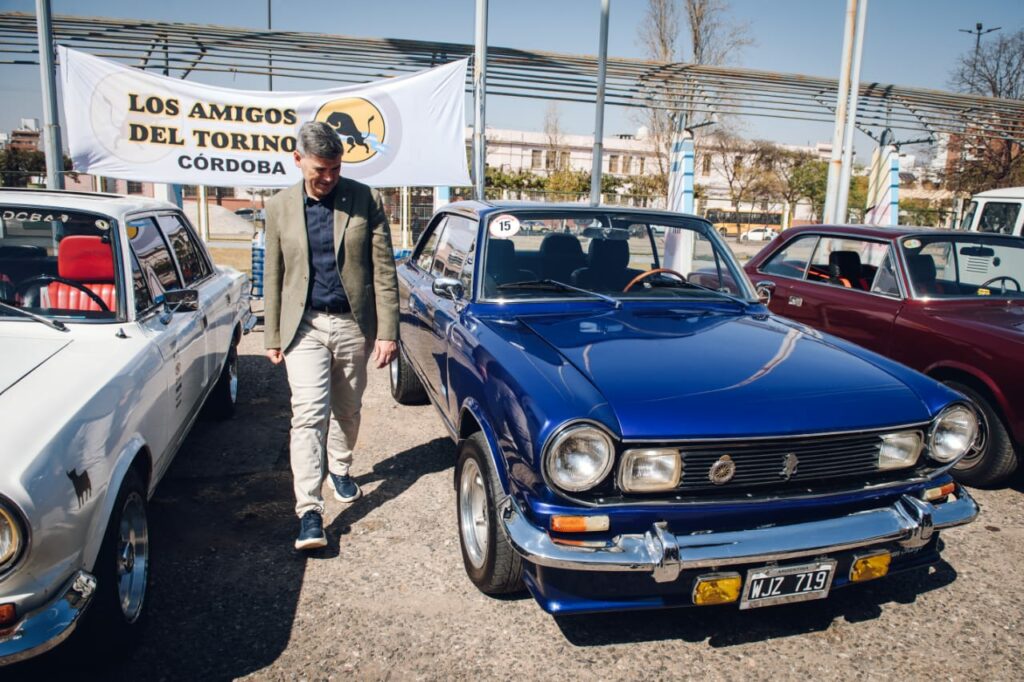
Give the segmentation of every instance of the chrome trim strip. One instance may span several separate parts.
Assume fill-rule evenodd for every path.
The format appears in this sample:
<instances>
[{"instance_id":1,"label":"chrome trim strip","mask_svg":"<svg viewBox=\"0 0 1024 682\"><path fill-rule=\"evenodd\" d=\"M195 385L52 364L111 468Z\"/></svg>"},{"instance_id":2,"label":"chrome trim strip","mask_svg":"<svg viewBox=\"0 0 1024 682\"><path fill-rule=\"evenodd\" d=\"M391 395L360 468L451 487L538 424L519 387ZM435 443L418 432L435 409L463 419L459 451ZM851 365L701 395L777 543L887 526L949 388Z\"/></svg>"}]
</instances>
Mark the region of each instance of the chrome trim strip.
<instances>
[{"instance_id":1,"label":"chrome trim strip","mask_svg":"<svg viewBox=\"0 0 1024 682\"><path fill-rule=\"evenodd\" d=\"M887 426L869 429L863 429L825 432L790 434L780 434L764 436L740 436L688 439L626 438L619 441L624 444L645 443L655 447L661 444L690 444L724 442L738 442L772 440L796 439L837 436L864 436L876 433L887 433L895 431L911 430L925 427L932 422L925 421L911 424Z\"/></svg>"},{"instance_id":2,"label":"chrome trim strip","mask_svg":"<svg viewBox=\"0 0 1024 682\"><path fill-rule=\"evenodd\" d=\"M853 549L895 542L907 547L918 547L928 542L935 531L968 523L980 512L977 505L962 486L956 486L956 501L935 505L905 494L890 506L817 521L736 531L680 535L670 533L665 522L656 523L644 534L618 535L604 548L567 546L554 543L548 533L529 522L514 497L505 498L499 509L503 530L514 549L527 561L542 566L576 571L635 572L650 573L658 583L675 580L681 570L712 568L828 555Z\"/></svg>"},{"instance_id":3,"label":"chrome trim strip","mask_svg":"<svg viewBox=\"0 0 1024 682\"><path fill-rule=\"evenodd\" d=\"M80 617L90 603L96 588L96 580L91 574L80 570L68 582L55 599L28 614L5 635L0 635L0 666L11 664L39 655L59 645L74 631Z\"/></svg>"}]
</instances>

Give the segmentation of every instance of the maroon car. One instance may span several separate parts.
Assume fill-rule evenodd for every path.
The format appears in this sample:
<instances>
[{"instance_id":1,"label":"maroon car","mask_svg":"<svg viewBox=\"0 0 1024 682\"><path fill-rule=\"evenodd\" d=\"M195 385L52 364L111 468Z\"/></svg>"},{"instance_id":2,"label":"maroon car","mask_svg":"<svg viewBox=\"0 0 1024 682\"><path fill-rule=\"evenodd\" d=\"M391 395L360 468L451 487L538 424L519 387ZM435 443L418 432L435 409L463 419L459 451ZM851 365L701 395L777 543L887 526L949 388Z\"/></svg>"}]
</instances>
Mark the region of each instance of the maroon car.
<instances>
[{"instance_id":1,"label":"maroon car","mask_svg":"<svg viewBox=\"0 0 1024 682\"><path fill-rule=\"evenodd\" d=\"M979 409L983 429L976 448L957 465L956 476L967 484L989 486L1001 484L1018 468L1024 437L1024 238L1000 235L916 228L880 228L837 226L808 226L787 230L749 261L745 268L752 280L770 292L770 311L843 338L901 362L951 386L973 400Z\"/></svg>"}]
</instances>

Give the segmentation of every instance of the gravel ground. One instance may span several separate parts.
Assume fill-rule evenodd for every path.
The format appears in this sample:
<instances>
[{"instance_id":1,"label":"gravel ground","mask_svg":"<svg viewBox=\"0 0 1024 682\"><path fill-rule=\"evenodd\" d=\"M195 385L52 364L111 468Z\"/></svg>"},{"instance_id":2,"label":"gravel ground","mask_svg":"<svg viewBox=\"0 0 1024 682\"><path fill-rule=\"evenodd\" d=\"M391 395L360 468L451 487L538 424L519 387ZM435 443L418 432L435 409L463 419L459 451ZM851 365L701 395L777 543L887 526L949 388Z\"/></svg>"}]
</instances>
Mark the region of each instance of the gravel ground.
<instances>
[{"instance_id":1,"label":"gravel ground","mask_svg":"<svg viewBox=\"0 0 1024 682\"><path fill-rule=\"evenodd\" d=\"M154 561L149 605L151 618L140 644L121 663L89 672L60 649L27 666L0 671L0 679L49 679L75 665L75 677L136 680L222 679L297 680L385 679L664 679L686 677L717 679L871 678L1020 680L1024 669L1024 575L1017 562L1024 553L1024 485L975 493L984 510L977 523L945 533L945 562L931 570L836 592L829 600L742 612L726 607L555 619L545 614L528 596L496 599L481 595L465 576L457 538L452 468L455 451L432 407L399 407L390 399L385 371L372 371L354 473L366 494L349 507L328 498L325 518L329 547L306 556L291 549L296 530L287 455L288 391L283 368L273 368L262 356L262 334L246 336L240 349L242 385L238 413L229 423L198 423L151 503Z\"/></svg>"}]
</instances>

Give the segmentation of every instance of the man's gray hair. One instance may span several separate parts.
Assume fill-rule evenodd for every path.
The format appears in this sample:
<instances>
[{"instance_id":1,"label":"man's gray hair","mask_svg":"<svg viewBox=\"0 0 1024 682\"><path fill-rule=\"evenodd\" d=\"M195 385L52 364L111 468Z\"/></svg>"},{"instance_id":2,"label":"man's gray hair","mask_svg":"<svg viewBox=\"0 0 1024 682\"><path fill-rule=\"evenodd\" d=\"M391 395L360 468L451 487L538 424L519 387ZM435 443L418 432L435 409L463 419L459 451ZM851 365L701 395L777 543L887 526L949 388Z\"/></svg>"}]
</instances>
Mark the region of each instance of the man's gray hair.
<instances>
[{"instance_id":1,"label":"man's gray hair","mask_svg":"<svg viewBox=\"0 0 1024 682\"><path fill-rule=\"evenodd\" d=\"M300 155L305 156L311 155L322 158L331 159L341 156L343 152L343 145L335 130L325 123L318 121L306 121L300 128L297 140L297 147Z\"/></svg>"}]
</instances>

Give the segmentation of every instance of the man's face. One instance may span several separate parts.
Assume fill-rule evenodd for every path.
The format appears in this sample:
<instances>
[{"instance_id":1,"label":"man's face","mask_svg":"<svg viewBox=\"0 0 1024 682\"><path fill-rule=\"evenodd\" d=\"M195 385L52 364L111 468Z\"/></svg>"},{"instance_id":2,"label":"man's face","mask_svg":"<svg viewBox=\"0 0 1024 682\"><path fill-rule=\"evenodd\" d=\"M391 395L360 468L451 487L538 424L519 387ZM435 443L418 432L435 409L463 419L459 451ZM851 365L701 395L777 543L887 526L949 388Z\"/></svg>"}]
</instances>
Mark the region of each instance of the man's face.
<instances>
[{"instance_id":1,"label":"man's face","mask_svg":"<svg viewBox=\"0 0 1024 682\"><path fill-rule=\"evenodd\" d=\"M338 183L340 177L341 155L334 158L326 158L313 155L301 155L298 151L294 151L295 165L301 169L307 194L313 198L319 199L330 193Z\"/></svg>"}]
</instances>

